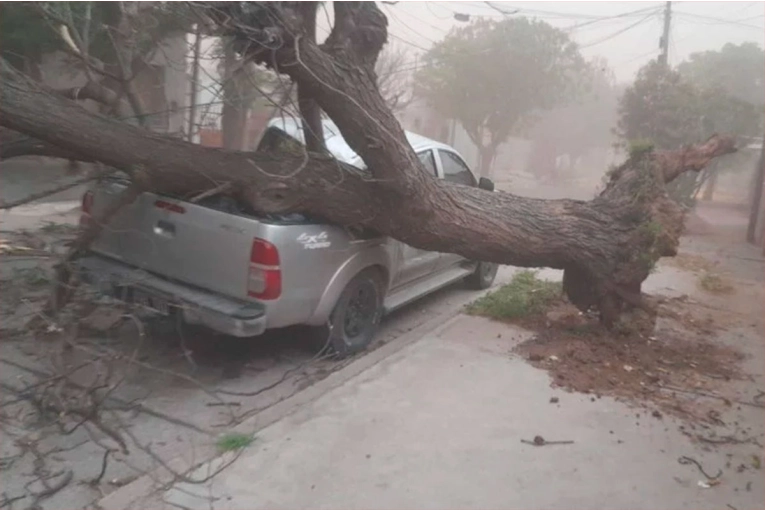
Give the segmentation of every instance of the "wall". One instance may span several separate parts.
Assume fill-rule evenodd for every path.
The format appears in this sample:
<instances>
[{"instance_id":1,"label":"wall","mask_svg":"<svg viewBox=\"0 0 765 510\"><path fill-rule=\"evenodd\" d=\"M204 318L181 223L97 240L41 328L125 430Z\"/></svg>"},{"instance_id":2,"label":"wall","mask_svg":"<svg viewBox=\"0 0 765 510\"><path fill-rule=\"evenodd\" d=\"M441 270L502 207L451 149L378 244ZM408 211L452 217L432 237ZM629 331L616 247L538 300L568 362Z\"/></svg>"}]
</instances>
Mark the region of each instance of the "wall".
<instances>
[{"instance_id":1,"label":"wall","mask_svg":"<svg viewBox=\"0 0 765 510\"><path fill-rule=\"evenodd\" d=\"M188 72L186 59L188 47L186 34L181 34L164 41L156 53L151 63L163 67L165 71L165 84L164 91L170 111L168 126L168 133L179 133L185 131L190 94L190 77Z\"/></svg>"},{"instance_id":2,"label":"wall","mask_svg":"<svg viewBox=\"0 0 765 510\"><path fill-rule=\"evenodd\" d=\"M190 91L190 80L186 68L187 44L185 33L168 38L160 45L149 62L156 72L151 69L139 74L135 81L143 102L155 106L147 109L147 114L164 115L167 119L157 124L162 126L159 131L177 133L185 129ZM86 82L86 75L81 71L74 70L72 58L63 52L54 52L43 56L40 68L43 83L55 89L63 89L83 86ZM97 110L97 105L90 101L85 101L86 108L92 111ZM161 90L157 90L157 82L162 83Z\"/></svg>"}]
</instances>

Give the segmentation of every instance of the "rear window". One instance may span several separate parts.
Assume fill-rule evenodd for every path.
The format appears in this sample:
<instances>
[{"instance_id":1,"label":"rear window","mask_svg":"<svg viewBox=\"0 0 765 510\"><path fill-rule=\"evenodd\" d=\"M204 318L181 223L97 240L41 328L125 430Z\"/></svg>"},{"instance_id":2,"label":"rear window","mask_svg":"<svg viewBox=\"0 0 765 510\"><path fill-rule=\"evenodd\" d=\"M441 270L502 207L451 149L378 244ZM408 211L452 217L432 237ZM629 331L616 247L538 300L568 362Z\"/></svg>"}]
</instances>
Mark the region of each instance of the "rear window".
<instances>
[{"instance_id":1,"label":"rear window","mask_svg":"<svg viewBox=\"0 0 765 510\"><path fill-rule=\"evenodd\" d=\"M278 128L273 127L269 127L264 133L255 152L270 152L296 154L302 154L304 150L301 142L297 140Z\"/></svg>"},{"instance_id":2,"label":"rear window","mask_svg":"<svg viewBox=\"0 0 765 510\"><path fill-rule=\"evenodd\" d=\"M311 224L322 223L322 221L300 213L280 214L265 214L256 212L245 202L228 195L213 195L194 203L200 206L233 215L251 217L263 222L278 224ZM271 127L266 130L255 152L285 152L290 151L302 153L302 144L279 129ZM118 171L106 178L107 180L120 182L126 184L130 181L129 176L124 171ZM164 196L178 200L186 201L192 197L164 194Z\"/></svg>"}]
</instances>

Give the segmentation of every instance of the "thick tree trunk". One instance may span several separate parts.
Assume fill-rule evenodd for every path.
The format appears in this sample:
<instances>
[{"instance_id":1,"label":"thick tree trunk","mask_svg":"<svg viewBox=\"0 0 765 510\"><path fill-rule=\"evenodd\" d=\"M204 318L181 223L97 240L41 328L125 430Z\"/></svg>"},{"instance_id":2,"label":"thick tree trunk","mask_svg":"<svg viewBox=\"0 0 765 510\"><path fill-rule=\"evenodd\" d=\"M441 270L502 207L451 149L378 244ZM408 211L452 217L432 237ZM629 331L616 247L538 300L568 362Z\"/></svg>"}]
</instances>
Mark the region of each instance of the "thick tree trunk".
<instances>
[{"instance_id":1,"label":"thick tree trunk","mask_svg":"<svg viewBox=\"0 0 765 510\"><path fill-rule=\"evenodd\" d=\"M496 157L497 146L488 145L480 148L479 155L479 175L483 177L491 177L492 167L494 161Z\"/></svg>"},{"instance_id":2,"label":"thick tree trunk","mask_svg":"<svg viewBox=\"0 0 765 510\"><path fill-rule=\"evenodd\" d=\"M712 158L734 150L731 139L714 137L705 144L675 152L636 154L614 172L605 191L593 201L533 199L440 182L423 171L401 128L386 105L375 84L374 61L386 39L386 21L374 3L350 2L335 5L336 25L323 47L301 37L300 15L286 3L270 7L268 21L278 12L281 47L277 52L260 50L267 46L248 43L258 36L264 18L247 19L251 14L236 12L238 4L226 4L231 13L218 6L212 14L226 16L221 22L232 34L243 34L242 47L257 53L245 55L256 61L278 60L295 82L310 89L318 105L334 120L348 144L363 158L369 170L363 172L316 153L274 155L236 152L206 148L147 132L86 112L72 103L21 83L12 71L3 66L0 111L0 124L126 170L141 189L192 195L226 183L256 210L270 212L305 211L340 225L363 225L422 249L459 254L471 259L528 267L550 267L564 270L564 287L572 302L583 310L597 305L606 324L614 322L625 303L640 305L640 285L660 256L674 255L682 227L682 211L664 195L664 183L689 170L698 172ZM273 38L274 30L263 33Z\"/></svg>"},{"instance_id":3,"label":"thick tree trunk","mask_svg":"<svg viewBox=\"0 0 765 510\"><path fill-rule=\"evenodd\" d=\"M326 151L325 140L324 136L321 109L314 99L311 89L308 86L298 83L297 89L298 107L299 112L302 119L302 126L306 149L310 152L322 153ZM318 2L303 2L298 6L305 21L304 29L305 33L305 37L314 42L316 41L316 14L318 7Z\"/></svg>"}]
</instances>

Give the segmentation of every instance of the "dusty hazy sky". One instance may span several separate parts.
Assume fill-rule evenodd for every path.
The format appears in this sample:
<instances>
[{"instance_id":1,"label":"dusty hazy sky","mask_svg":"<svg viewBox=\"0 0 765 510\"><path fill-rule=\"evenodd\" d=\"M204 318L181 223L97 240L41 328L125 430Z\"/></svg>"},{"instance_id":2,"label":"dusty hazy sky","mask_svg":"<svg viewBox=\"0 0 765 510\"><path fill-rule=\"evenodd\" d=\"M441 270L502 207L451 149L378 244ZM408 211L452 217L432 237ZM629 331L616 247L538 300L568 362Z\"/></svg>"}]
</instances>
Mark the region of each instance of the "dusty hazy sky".
<instances>
[{"instance_id":1,"label":"dusty hazy sky","mask_svg":"<svg viewBox=\"0 0 765 510\"><path fill-rule=\"evenodd\" d=\"M606 58L618 81L631 82L638 69L659 54L658 42L662 31L665 2L634 1L630 2L564 1L489 2L399 1L394 5L380 4L388 18L391 43L410 50L405 71L414 68L416 53L422 53L455 26L462 24L454 19L455 13L468 14L473 18L481 16L499 19L506 15L499 10L510 12L517 10L512 16L536 17L564 30L568 30L587 58L598 56ZM670 46L670 63L675 66L694 52L719 49L728 42L738 44L749 41L765 47L765 2L693 2L673 1ZM200 92L200 102L211 101L217 93L217 60L205 60L202 65L204 70L202 79L205 84ZM332 18L332 2L325 2L319 9L318 29L320 38L328 33ZM211 51L214 40L210 39L203 44L205 52Z\"/></svg>"},{"instance_id":2,"label":"dusty hazy sky","mask_svg":"<svg viewBox=\"0 0 765 510\"><path fill-rule=\"evenodd\" d=\"M443 37L452 27L461 24L453 18L456 13L500 19L504 16L498 9L509 12L517 10L512 16L527 16L542 19L559 28L571 30L572 38L583 47L582 52L587 57L601 56L606 58L619 81L631 81L638 69L658 54L665 2L575 2L546 1L506 2L434 2L402 1L392 5L381 4L388 18L392 43L406 46L414 52L421 52ZM765 47L765 2L690 2L674 1L672 5L672 18L670 44L670 63L675 66L693 52L718 49L728 42L738 44L749 41ZM638 10L642 12L620 17L612 17Z\"/></svg>"}]
</instances>

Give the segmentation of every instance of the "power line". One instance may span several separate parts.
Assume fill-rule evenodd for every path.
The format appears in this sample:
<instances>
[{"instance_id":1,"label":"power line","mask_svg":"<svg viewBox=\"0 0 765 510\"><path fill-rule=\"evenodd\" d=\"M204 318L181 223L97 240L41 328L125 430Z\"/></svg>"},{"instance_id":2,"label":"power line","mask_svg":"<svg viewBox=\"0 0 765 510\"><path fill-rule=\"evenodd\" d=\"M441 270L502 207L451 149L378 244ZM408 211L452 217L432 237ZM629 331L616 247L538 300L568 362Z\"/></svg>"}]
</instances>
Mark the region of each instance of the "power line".
<instances>
[{"instance_id":1,"label":"power line","mask_svg":"<svg viewBox=\"0 0 765 510\"><path fill-rule=\"evenodd\" d=\"M675 14L698 19L700 24L702 21L715 22L713 23L703 23L708 25L721 24L730 24L747 28L755 29L760 31L764 30L762 26L757 26L744 23L740 20L735 20L725 19L680 11L676 11ZM752 18L744 18L744 20L748 19Z\"/></svg>"},{"instance_id":2,"label":"power line","mask_svg":"<svg viewBox=\"0 0 765 510\"><path fill-rule=\"evenodd\" d=\"M579 46L579 49L583 49L591 47L602 43L612 39L644 23L650 19L655 17L656 13L652 13L622 29L598 40L585 44Z\"/></svg>"},{"instance_id":3,"label":"power line","mask_svg":"<svg viewBox=\"0 0 765 510\"><path fill-rule=\"evenodd\" d=\"M576 24L571 26L562 28L563 32L568 32L577 30L580 28L604 21L612 20L616 20L620 18L630 17L642 14L650 10L652 14L658 13L661 9L655 6L611 16L609 16Z\"/></svg>"},{"instance_id":4,"label":"power line","mask_svg":"<svg viewBox=\"0 0 765 510\"><path fill-rule=\"evenodd\" d=\"M408 45L421 50L425 52L429 52L429 49L407 40L401 37L391 33L388 35Z\"/></svg>"},{"instance_id":5,"label":"power line","mask_svg":"<svg viewBox=\"0 0 765 510\"><path fill-rule=\"evenodd\" d=\"M448 30L437 26L416 16L416 15L406 10L404 10L399 12L405 14L406 14L415 19L419 23L423 23L436 30L443 34L448 32ZM427 2L426 6L430 12L428 4L431 2ZM422 37L421 32L416 32L421 37ZM399 20L403 25L403 23L399 18ZM407 28L411 28L407 26Z\"/></svg>"},{"instance_id":6,"label":"power line","mask_svg":"<svg viewBox=\"0 0 765 510\"><path fill-rule=\"evenodd\" d=\"M452 13L452 15L448 15L444 17L440 16L435 13L431 7L432 2L430 1L426 1L428 2L425 2L426 7L431 14L435 17L442 20L453 19L453 11L448 11ZM443 4L436 2L435 3L440 6L443 6Z\"/></svg>"},{"instance_id":7,"label":"power line","mask_svg":"<svg viewBox=\"0 0 765 510\"><path fill-rule=\"evenodd\" d=\"M419 32L415 30L402 20L394 13L392 9L386 9L388 13L394 20L413 33L419 37L427 41L432 44L436 44L436 42L424 36ZM426 52L430 50L417 44L409 42L401 37L391 33L389 33L390 36L402 41L414 47Z\"/></svg>"},{"instance_id":8,"label":"power line","mask_svg":"<svg viewBox=\"0 0 765 510\"><path fill-rule=\"evenodd\" d=\"M598 20L611 18L610 16L606 16L587 14L568 13L518 7L513 6L514 12L507 12L507 14L524 13L529 13L546 16L548 17L562 19L575 19ZM502 12L504 11L491 4L493 2L484 2L487 4L493 9Z\"/></svg>"}]
</instances>

